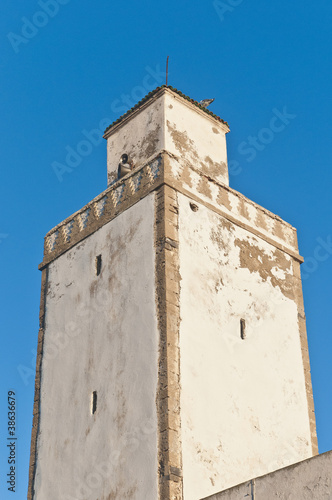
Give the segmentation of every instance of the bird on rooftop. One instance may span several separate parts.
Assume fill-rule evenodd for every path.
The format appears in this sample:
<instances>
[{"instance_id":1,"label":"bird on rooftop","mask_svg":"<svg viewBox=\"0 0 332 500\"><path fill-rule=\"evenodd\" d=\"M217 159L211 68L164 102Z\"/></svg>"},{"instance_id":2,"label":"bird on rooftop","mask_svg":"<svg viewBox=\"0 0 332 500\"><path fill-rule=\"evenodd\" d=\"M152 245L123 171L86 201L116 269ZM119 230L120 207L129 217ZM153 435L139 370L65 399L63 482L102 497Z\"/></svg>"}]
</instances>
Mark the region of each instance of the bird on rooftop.
<instances>
[{"instance_id":1,"label":"bird on rooftop","mask_svg":"<svg viewBox=\"0 0 332 500\"><path fill-rule=\"evenodd\" d=\"M203 107L207 107L216 99L204 99L200 101L199 104L203 106Z\"/></svg>"}]
</instances>

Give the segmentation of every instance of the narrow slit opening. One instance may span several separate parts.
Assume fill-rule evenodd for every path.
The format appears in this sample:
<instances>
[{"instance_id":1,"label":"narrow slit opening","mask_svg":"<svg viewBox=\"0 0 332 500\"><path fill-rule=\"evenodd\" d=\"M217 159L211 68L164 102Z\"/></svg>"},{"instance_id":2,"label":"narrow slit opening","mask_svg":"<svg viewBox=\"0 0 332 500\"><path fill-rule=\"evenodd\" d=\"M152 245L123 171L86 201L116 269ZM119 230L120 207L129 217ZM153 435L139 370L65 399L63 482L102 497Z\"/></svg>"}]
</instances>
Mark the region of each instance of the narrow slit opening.
<instances>
[{"instance_id":1,"label":"narrow slit opening","mask_svg":"<svg viewBox=\"0 0 332 500\"><path fill-rule=\"evenodd\" d=\"M245 319L241 319L240 322L240 332L241 338L243 341L246 337L246 324Z\"/></svg>"},{"instance_id":2,"label":"narrow slit opening","mask_svg":"<svg viewBox=\"0 0 332 500\"><path fill-rule=\"evenodd\" d=\"M97 407L97 391L93 391L92 395L92 399L91 412L93 414L95 414Z\"/></svg>"},{"instance_id":3,"label":"narrow slit opening","mask_svg":"<svg viewBox=\"0 0 332 500\"><path fill-rule=\"evenodd\" d=\"M102 256L100 255L99 254L96 258L96 275L99 276L101 272L102 260Z\"/></svg>"}]
</instances>

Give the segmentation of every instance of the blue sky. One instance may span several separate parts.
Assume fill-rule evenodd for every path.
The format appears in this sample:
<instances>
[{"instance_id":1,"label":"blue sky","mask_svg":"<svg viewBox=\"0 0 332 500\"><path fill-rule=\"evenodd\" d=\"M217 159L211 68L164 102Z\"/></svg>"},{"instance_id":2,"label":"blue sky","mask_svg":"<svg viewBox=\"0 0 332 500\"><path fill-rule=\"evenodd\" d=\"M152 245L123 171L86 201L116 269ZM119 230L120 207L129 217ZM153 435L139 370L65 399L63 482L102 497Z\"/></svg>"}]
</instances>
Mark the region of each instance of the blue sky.
<instances>
[{"instance_id":1,"label":"blue sky","mask_svg":"<svg viewBox=\"0 0 332 500\"><path fill-rule=\"evenodd\" d=\"M241 0L209 1L114 1L40 0L3 0L0 21L0 97L1 197L4 213L0 220L1 294L0 488L0 498L26 498L34 384L35 352L37 340L41 274L36 267L42 259L43 237L48 230L81 207L106 188L106 142L95 132L93 145L85 149L81 143L89 134L115 119L151 89L164 83L165 56L170 55L169 83L194 99L216 98L210 109L229 123L228 154L231 167L230 186L297 226L301 254L307 259L303 266L303 283L320 453L332 449L332 377L331 292L332 270L331 185L331 118L332 114L331 79L332 6L330 0L299 0L274 2ZM6 397L9 389L15 390L17 401L17 492L15 497L7 490L4 480L8 470L6 442ZM271 121L276 112L288 116L283 130L271 132ZM75 166L65 161L71 150L76 151Z\"/></svg>"}]
</instances>

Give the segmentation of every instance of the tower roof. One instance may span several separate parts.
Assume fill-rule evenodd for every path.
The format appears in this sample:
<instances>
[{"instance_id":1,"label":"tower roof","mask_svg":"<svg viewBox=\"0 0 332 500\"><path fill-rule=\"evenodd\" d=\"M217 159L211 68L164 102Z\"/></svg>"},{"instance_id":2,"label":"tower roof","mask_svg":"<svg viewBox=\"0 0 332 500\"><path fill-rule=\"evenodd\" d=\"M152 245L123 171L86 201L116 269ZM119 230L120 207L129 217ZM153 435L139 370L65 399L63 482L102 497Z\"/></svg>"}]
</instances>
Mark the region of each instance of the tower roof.
<instances>
[{"instance_id":1,"label":"tower roof","mask_svg":"<svg viewBox=\"0 0 332 500\"><path fill-rule=\"evenodd\" d=\"M163 89L168 89L179 95L181 97L196 106L207 114L211 116L218 121L228 126L228 123L218 116L203 106L197 101L184 94L177 89L171 86L162 85L150 92L134 106L107 127L104 133L108 132L112 127L119 124L123 120L129 116L135 111L142 105L154 96Z\"/></svg>"}]
</instances>

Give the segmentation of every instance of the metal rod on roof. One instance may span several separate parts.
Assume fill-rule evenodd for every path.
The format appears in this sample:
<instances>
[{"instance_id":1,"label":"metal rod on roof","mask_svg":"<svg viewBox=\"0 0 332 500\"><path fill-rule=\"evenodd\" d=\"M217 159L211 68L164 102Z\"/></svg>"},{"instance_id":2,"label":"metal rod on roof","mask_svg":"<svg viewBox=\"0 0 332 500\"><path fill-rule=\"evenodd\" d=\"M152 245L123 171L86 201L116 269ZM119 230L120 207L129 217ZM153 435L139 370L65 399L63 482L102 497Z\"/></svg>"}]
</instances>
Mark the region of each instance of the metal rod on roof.
<instances>
[{"instance_id":1,"label":"metal rod on roof","mask_svg":"<svg viewBox=\"0 0 332 500\"><path fill-rule=\"evenodd\" d=\"M169 56L167 56L166 67L166 88L168 85L168 70L169 60Z\"/></svg>"}]
</instances>

